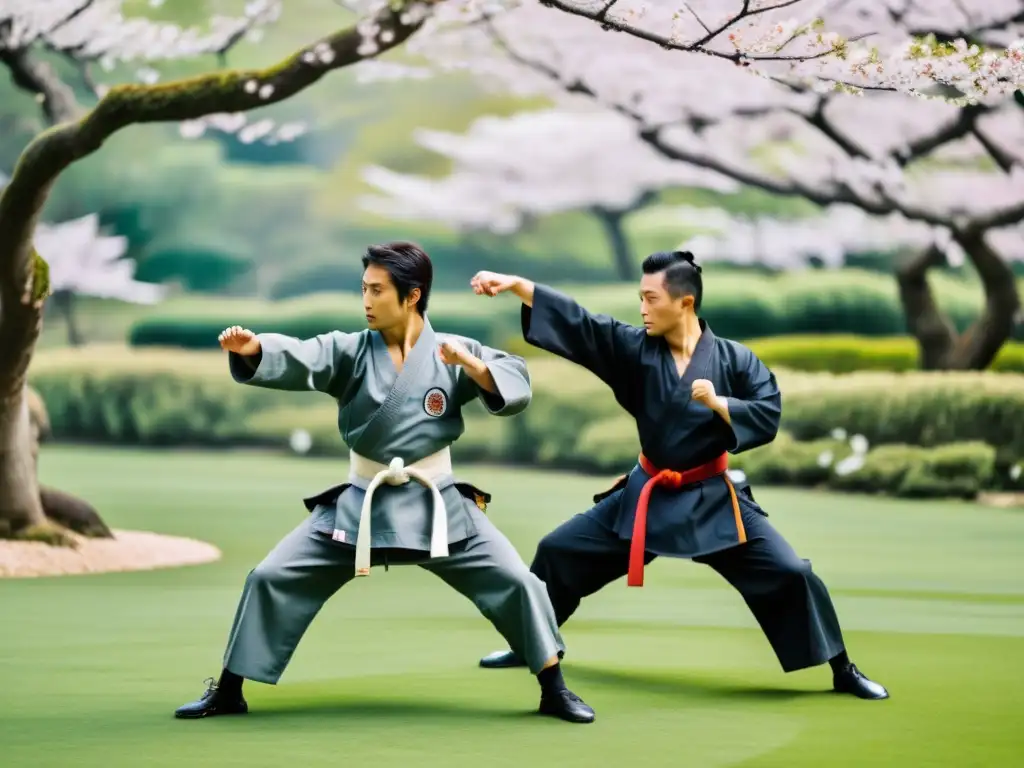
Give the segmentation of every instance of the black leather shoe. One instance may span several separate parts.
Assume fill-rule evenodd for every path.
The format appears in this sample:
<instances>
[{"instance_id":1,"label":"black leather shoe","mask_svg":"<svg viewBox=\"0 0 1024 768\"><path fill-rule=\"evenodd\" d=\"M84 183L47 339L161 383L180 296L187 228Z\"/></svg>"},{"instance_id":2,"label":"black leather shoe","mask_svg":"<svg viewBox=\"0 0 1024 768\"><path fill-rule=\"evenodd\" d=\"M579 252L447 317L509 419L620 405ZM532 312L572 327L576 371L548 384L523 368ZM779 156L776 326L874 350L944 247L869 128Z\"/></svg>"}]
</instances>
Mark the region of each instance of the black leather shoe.
<instances>
[{"instance_id":1,"label":"black leather shoe","mask_svg":"<svg viewBox=\"0 0 1024 768\"><path fill-rule=\"evenodd\" d=\"M479 665L484 668L502 668L525 667L527 663L511 650L494 652L484 657L480 660Z\"/></svg>"},{"instance_id":2,"label":"black leather shoe","mask_svg":"<svg viewBox=\"0 0 1024 768\"><path fill-rule=\"evenodd\" d=\"M216 681L212 678L208 678L205 682L208 688L201 698L182 706L175 711L175 717L182 719L194 719L217 715L246 714L248 710L247 703L240 692L237 697L226 698L224 694L219 693Z\"/></svg>"},{"instance_id":3,"label":"black leather shoe","mask_svg":"<svg viewBox=\"0 0 1024 768\"><path fill-rule=\"evenodd\" d=\"M848 693L863 699L878 700L889 698L889 693L883 686L867 678L854 664L850 663L843 669L833 675L833 683L835 691L842 693Z\"/></svg>"},{"instance_id":4,"label":"black leather shoe","mask_svg":"<svg viewBox=\"0 0 1024 768\"><path fill-rule=\"evenodd\" d=\"M547 694L542 694L539 710L540 714L556 717L573 723L592 723L595 719L595 711L568 689L563 689Z\"/></svg>"}]
</instances>

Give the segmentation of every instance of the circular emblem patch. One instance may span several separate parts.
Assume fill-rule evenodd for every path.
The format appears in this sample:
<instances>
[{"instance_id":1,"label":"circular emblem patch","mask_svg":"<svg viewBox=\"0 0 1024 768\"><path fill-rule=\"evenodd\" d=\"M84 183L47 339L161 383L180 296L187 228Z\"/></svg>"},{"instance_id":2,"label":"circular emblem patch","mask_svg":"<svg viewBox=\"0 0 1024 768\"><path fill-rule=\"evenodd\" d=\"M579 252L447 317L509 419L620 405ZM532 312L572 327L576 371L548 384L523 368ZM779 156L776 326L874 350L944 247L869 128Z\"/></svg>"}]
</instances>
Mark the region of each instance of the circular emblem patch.
<instances>
[{"instance_id":1,"label":"circular emblem patch","mask_svg":"<svg viewBox=\"0 0 1024 768\"><path fill-rule=\"evenodd\" d=\"M440 417L446 412L447 406L447 397L444 391L439 388L432 388L425 394L423 405L425 412L429 415L435 417Z\"/></svg>"}]
</instances>

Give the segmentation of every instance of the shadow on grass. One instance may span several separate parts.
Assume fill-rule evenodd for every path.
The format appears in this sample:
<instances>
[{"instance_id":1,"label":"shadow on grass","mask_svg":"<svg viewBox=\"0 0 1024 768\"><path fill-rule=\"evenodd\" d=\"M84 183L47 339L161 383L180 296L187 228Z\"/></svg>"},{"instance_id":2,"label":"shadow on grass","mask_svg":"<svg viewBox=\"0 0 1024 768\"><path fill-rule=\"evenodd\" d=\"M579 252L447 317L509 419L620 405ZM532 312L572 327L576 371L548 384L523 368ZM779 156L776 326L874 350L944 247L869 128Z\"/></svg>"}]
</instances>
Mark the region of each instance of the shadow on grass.
<instances>
[{"instance_id":1,"label":"shadow on grass","mask_svg":"<svg viewBox=\"0 0 1024 768\"><path fill-rule=\"evenodd\" d=\"M491 722L506 722L531 718L547 720L536 713L536 702L529 695L521 701L510 699L496 691L495 702L483 705L478 701L445 700L434 698L415 700L400 698L342 698L333 700L319 695L309 699L274 700L269 697L258 702L245 719L275 719L344 716L347 720L360 719L377 722L419 720ZM754 686L721 679L639 672L574 663L566 668L567 684L587 701L594 686L615 692L668 697L691 702L719 702L775 703L836 695L828 685L816 690ZM501 671L488 671L481 674L501 674Z\"/></svg>"},{"instance_id":2,"label":"shadow on grass","mask_svg":"<svg viewBox=\"0 0 1024 768\"><path fill-rule=\"evenodd\" d=\"M436 720L449 722L453 720L484 722L514 721L529 718L545 719L536 713L536 701L523 701L521 706L517 706L518 702L507 702L505 707L482 707L478 704L440 701L435 699L425 699L420 701L371 699L334 700L315 700L284 702L263 701L241 720L272 719L276 722L293 718L306 720L311 717L323 718L343 716L348 723L354 720L371 720L377 723L393 720L407 722L412 719L427 721Z\"/></svg>"},{"instance_id":3,"label":"shadow on grass","mask_svg":"<svg viewBox=\"0 0 1024 768\"><path fill-rule=\"evenodd\" d=\"M566 676L570 686L578 684L593 684L620 690L689 699L732 701L739 700L772 702L793 700L816 696L835 696L830 686L826 685L818 690L804 690L792 688L774 688L744 685L722 679L704 678L690 675L684 676L674 673L670 675L612 669L582 664L566 665ZM579 685L581 695L586 691Z\"/></svg>"}]
</instances>

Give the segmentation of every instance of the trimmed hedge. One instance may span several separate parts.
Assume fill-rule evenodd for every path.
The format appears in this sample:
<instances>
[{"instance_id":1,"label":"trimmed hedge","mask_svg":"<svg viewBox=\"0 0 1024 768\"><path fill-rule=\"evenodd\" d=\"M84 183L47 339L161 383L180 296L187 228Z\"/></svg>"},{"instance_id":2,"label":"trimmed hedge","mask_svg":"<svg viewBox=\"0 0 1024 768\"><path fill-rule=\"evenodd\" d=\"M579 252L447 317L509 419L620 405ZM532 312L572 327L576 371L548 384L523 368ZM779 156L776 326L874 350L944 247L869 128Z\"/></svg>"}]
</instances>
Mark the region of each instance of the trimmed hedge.
<instances>
[{"instance_id":1,"label":"trimmed hedge","mask_svg":"<svg viewBox=\"0 0 1024 768\"><path fill-rule=\"evenodd\" d=\"M919 368L919 353L916 340L910 337L873 337L837 334L833 335L806 335L784 336L753 340L748 345L769 367L811 372L850 373L860 371L913 371ZM1011 372L1024 373L1024 343L1009 342L1004 345L988 370L996 372Z\"/></svg>"},{"instance_id":2,"label":"trimmed hedge","mask_svg":"<svg viewBox=\"0 0 1024 768\"><path fill-rule=\"evenodd\" d=\"M1024 459L1024 376L1013 374L955 373L865 373L846 376L776 370L783 392L784 431L773 444L731 458L731 462L758 482L913 495L971 495L977 487L1008 488L1024 486L1024 478L1009 480L1009 469ZM312 454L344 455L345 448L336 430L336 406L325 394L279 392L237 385L231 380L223 353L91 346L38 352L30 371L30 382L47 403L53 439L155 446L217 445L288 446L293 431L306 430L312 439ZM622 413L605 386L591 374L556 358L546 356L529 363L535 391L533 404L522 416L510 419L492 418L478 405L467 410L467 433L452 447L456 460L543 464L557 468L616 475L631 468L640 449L632 420ZM870 447L864 466L850 475L837 474L835 467L853 452L844 435L863 435Z\"/></svg>"},{"instance_id":3,"label":"trimmed hedge","mask_svg":"<svg viewBox=\"0 0 1024 768\"><path fill-rule=\"evenodd\" d=\"M730 467L744 472L752 482L776 485L811 487L827 484L833 472L833 465L850 456L852 451L847 443L833 439L804 442L795 441L788 432L783 431L768 445L730 457Z\"/></svg>"},{"instance_id":4,"label":"trimmed hedge","mask_svg":"<svg viewBox=\"0 0 1024 768\"><path fill-rule=\"evenodd\" d=\"M301 394L281 393L234 385L222 356L171 350L128 351L123 348L89 347L41 351L35 356L30 371L30 380L47 405L53 439L160 446L185 445L222 445L248 441L250 435L249 414L302 404Z\"/></svg>"},{"instance_id":5,"label":"trimmed hedge","mask_svg":"<svg viewBox=\"0 0 1024 768\"><path fill-rule=\"evenodd\" d=\"M1024 376L1016 374L991 374L980 372L864 373L848 375L811 374L779 376L783 392L783 424L799 441L825 438L836 428L865 436L870 444L907 444L930 447L952 443L979 441L993 446L998 451L1000 464L1024 458Z\"/></svg>"},{"instance_id":6,"label":"trimmed hedge","mask_svg":"<svg viewBox=\"0 0 1024 768\"><path fill-rule=\"evenodd\" d=\"M911 498L954 497L969 499L975 498L980 492L991 487L996 471L996 451L989 445L975 441L937 446L933 448L897 444L880 446L866 455L863 466L858 471L847 474L832 474L829 485L837 489L872 493L880 493Z\"/></svg>"},{"instance_id":7,"label":"trimmed hedge","mask_svg":"<svg viewBox=\"0 0 1024 768\"><path fill-rule=\"evenodd\" d=\"M137 347L176 347L195 350L218 349L217 337L226 326L241 325L258 333L275 332L305 338L336 330L355 332L367 327L359 294L322 293L280 302L228 299L205 302L189 299L176 304L172 303L134 323L129 330L128 344ZM481 299L467 301L467 294L439 294L431 298L429 314L431 322L437 330L475 338L485 344L496 345L502 339L519 332L519 305L513 301L487 302Z\"/></svg>"},{"instance_id":8,"label":"trimmed hedge","mask_svg":"<svg viewBox=\"0 0 1024 768\"><path fill-rule=\"evenodd\" d=\"M832 490L913 498L951 498L973 499L981 492L997 486L1006 487L1013 485L1004 471L1002 483L997 483L998 466L996 450L981 441L961 442L931 447L897 444L879 446L862 455L856 455L848 442L832 439L798 442L789 433L782 433L772 444L732 457L731 466L744 472L750 482L774 485L828 488Z\"/></svg>"},{"instance_id":9,"label":"trimmed hedge","mask_svg":"<svg viewBox=\"0 0 1024 768\"><path fill-rule=\"evenodd\" d=\"M893 277L859 270L813 271L767 276L741 272L720 276L707 288L702 313L718 334L731 338L751 339L790 334L855 334L872 337L901 335L907 330ZM260 332L272 330L304 337L335 329L351 331L365 327L360 296L356 293L321 293L281 302L227 299L171 301L131 326L128 342L134 346L175 346L194 349L215 348L217 335L224 327L239 324ZM487 344L497 344L519 336L519 304L511 299L484 300L466 291L433 293L429 315L436 329L473 337ZM609 314L626 322L638 322L639 308L635 284L560 286L592 311ZM967 327L980 311L982 295L976 284L937 274L931 281L940 303L960 330Z\"/></svg>"}]
</instances>

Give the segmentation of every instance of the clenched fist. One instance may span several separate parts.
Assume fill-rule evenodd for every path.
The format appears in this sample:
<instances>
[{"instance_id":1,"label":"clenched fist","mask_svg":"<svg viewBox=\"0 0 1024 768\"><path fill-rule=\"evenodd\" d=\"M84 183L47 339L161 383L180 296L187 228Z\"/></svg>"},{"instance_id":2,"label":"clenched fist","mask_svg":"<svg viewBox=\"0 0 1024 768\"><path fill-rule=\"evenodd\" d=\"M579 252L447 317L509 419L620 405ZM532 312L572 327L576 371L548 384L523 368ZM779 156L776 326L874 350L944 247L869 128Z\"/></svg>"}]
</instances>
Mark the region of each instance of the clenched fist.
<instances>
[{"instance_id":1,"label":"clenched fist","mask_svg":"<svg viewBox=\"0 0 1024 768\"><path fill-rule=\"evenodd\" d=\"M440 345L439 351L442 362L448 365L464 365L471 356L468 350L461 344L453 340L448 340Z\"/></svg>"},{"instance_id":2,"label":"clenched fist","mask_svg":"<svg viewBox=\"0 0 1024 768\"><path fill-rule=\"evenodd\" d=\"M224 330L218 337L219 343L224 350L246 356L255 355L261 351L261 344L252 331L237 326L233 326Z\"/></svg>"},{"instance_id":3,"label":"clenched fist","mask_svg":"<svg viewBox=\"0 0 1024 768\"><path fill-rule=\"evenodd\" d=\"M471 280L471 286L477 295L495 296L500 293L511 290L517 283L519 277L509 275L485 271L480 271Z\"/></svg>"},{"instance_id":4,"label":"clenched fist","mask_svg":"<svg viewBox=\"0 0 1024 768\"><path fill-rule=\"evenodd\" d=\"M717 399L716 391L712 382L708 380L700 379L693 382L691 390L693 400L703 404L709 407L714 407Z\"/></svg>"}]
</instances>

